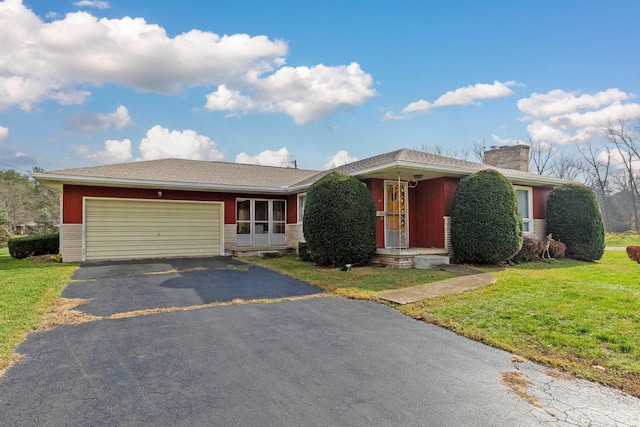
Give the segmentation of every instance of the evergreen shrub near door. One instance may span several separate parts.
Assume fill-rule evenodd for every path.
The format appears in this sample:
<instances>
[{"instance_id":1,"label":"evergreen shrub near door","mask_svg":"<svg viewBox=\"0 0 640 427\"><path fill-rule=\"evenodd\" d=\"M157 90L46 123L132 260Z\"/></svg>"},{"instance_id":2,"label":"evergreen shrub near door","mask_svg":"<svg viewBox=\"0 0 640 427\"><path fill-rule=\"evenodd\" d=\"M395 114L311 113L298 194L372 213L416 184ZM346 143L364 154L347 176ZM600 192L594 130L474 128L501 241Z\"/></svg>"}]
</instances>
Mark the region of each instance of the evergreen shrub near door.
<instances>
[{"instance_id":1,"label":"evergreen shrub near door","mask_svg":"<svg viewBox=\"0 0 640 427\"><path fill-rule=\"evenodd\" d=\"M367 261L375 254L376 246L376 213L375 204L369 191L365 185L352 176L337 172L333 172L320 179L309 188L307 192L303 223L303 230L308 252L312 261L318 264L338 266L346 264L359 264Z\"/></svg>"},{"instance_id":2,"label":"evergreen shrub near door","mask_svg":"<svg viewBox=\"0 0 640 427\"><path fill-rule=\"evenodd\" d=\"M554 240L562 242L566 245L566 256L573 259L589 261L600 259L604 253L605 245L605 237L603 220L593 191L582 184L571 183L557 188L550 193L547 205L547 233L552 233Z\"/></svg>"},{"instance_id":3,"label":"evergreen shrub near door","mask_svg":"<svg viewBox=\"0 0 640 427\"><path fill-rule=\"evenodd\" d=\"M486 169L471 175L461 180L453 197L451 216L451 242L455 258L461 262L488 264L493 264L507 261L519 252L523 243L523 225L514 188L507 178L497 171L492 169Z\"/></svg>"}]
</instances>

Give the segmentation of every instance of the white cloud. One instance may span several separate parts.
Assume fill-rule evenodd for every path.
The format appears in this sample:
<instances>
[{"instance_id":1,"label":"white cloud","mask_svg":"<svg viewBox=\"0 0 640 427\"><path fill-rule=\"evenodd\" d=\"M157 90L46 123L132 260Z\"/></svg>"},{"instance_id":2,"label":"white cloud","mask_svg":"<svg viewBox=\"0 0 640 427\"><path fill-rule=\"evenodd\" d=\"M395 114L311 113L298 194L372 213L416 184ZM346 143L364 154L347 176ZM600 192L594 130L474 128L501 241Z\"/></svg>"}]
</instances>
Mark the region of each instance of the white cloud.
<instances>
[{"instance_id":1,"label":"white cloud","mask_svg":"<svg viewBox=\"0 0 640 427\"><path fill-rule=\"evenodd\" d=\"M424 112L430 111L433 107L433 104L427 101L421 99L421 100L413 102L407 105L402 111L403 113Z\"/></svg>"},{"instance_id":2,"label":"white cloud","mask_svg":"<svg viewBox=\"0 0 640 427\"><path fill-rule=\"evenodd\" d=\"M596 109L603 106L621 102L630 99L632 95L621 91L617 88L613 88L593 95L588 94L584 94L577 96L578 92L566 92L562 90L553 90L545 94L534 93L528 98L519 99L517 103L518 107L528 119L540 117L546 117L576 112L587 109Z\"/></svg>"},{"instance_id":3,"label":"white cloud","mask_svg":"<svg viewBox=\"0 0 640 427\"><path fill-rule=\"evenodd\" d=\"M267 150L263 151L256 156L250 156L249 154L242 152L237 155L235 161L237 163L251 164L269 166L286 167L290 165L288 149L284 147L277 151Z\"/></svg>"},{"instance_id":4,"label":"white cloud","mask_svg":"<svg viewBox=\"0 0 640 427\"><path fill-rule=\"evenodd\" d=\"M198 160L206 160L213 161L220 160L225 156L217 150L217 144L207 136L200 135L192 130L177 131L175 130L171 131L158 125L156 125L148 131L145 138L143 138L139 146L141 156L140 160L153 160L167 158L178 158Z\"/></svg>"},{"instance_id":5,"label":"white cloud","mask_svg":"<svg viewBox=\"0 0 640 427\"><path fill-rule=\"evenodd\" d=\"M611 161L610 165L613 171L626 170L624 159L628 159L628 155L624 155L620 150L613 148L610 153L611 157ZM608 155L605 150L601 150L597 155L596 158L601 164L606 165L607 163L607 157ZM632 170L636 172L640 172L640 160L635 160L631 162L631 166Z\"/></svg>"},{"instance_id":6,"label":"white cloud","mask_svg":"<svg viewBox=\"0 0 640 427\"><path fill-rule=\"evenodd\" d=\"M94 0L82 0L75 3L74 4L75 6L82 7L92 7L100 9L107 9L111 7L110 3L108 1Z\"/></svg>"},{"instance_id":7,"label":"white cloud","mask_svg":"<svg viewBox=\"0 0 640 427\"><path fill-rule=\"evenodd\" d=\"M300 125L309 123L334 114L341 110L351 110L353 106L361 104L377 94L371 87L374 81L371 76L363 71L358 64L354 62L347 66L329 66L319 65L312 67L283 67L267 77L257 79L245 89L246 95L239 90L231 90L223 85L207 96L206 108L210 110L227 111L234 113L246 113L252 110L267 112L283 112L293 118L296 124Z\"/></svg>"},{"instance_id":8,"label":"white cloud","mask_svg":"<svg viewBox=\"0 0 640 427\"><path fill-rule=\"evenodd\" d=\"M0 163L4 163L5 165L10 165L14 167L31 167L36 165L36 160L32 157L26 155L25 153L17 151L16 147L11 143L9 135L9 128L4 126L0 126Z\"/></svg>"},{"instance_id":9,"label":"white cloud","mask_svg":"<svg viewBox=\"0 0 640 427\"><path fill-rule=\"evenodd\" d=\"M547 119L552 126L564 129L569 129L595 127L601 128L621 117L626 117L633 118L640 117L640 104L631 103L629 104L620 104L616 103L598 110L581 113L574 112L574 113L552 116Z\"/></svg>"},{"instance_id":10,"label":"white cloud","mask_svg":"<svg viewBox=\"0 0 640 427\"><path fill-rule=\"evenodd\" d=\"M510 138L502 138L497 135L493 134L491 134L491 136L493 140L501 145L510 145L514 143L514 140Z\"/></svg>"},{"instance_id":11,"label":"white cloud","mask_svg":"<svg viewBox=\"0 0 640 427\"><path fill-rule=\"evenodd\" d=\"M359 158L350 156L348 152L344 150L339 150L336 154L331 157L329 162L325 166L325 170L331 169L350 163L355 162Z\"/></svg>"},{"instance_id":12,"label":"white cloud","mask_svg":"<svg viewBox=\"0 0 640 427\"><path fill-rule=\"evenodd\" d=\"M105 150L97 153L89 153L85 156L87 159L106 164L111 163L116 163L129 161L133 157L132 152L132 144L130 139L125 139L121 141L115 140L109 140L105 141Z\"/></svg>"},{"instance_id":13,"label":"white cloud","mask_svg":"<svg viewBox=\"0 0 640 427\"><path fill-rule=\"evenodd\" d=\"M241 112L246 113L257 107L255 105L251 98L243 95L238 91L229 89L224 85L220 85L215 92L206 95L207 101L205 108L211 111L228 111L232 113Z\"/></svg>"},{"instance_id":14,"label":"white cloud","mask_svg":"<svg viewBox=\"0 0 640 427\"><path fill-rule=\"evenodd\" d=\"M0 110L16 106L28 111L34 103L52 99L64 104L81 104L90 93L84 88L109 83L132 87L137 90L176 94L185 86L221 85L230 82L254 81L260 75L282 65L288 50L286 42L262 36L252 37L246 34L220 36L215 33L193 30L170 38L161 26L147 23L143 18L126 17L119 19L98 18L83 11L68 14L62 19L46 23L18 0L0 2L0 106Z\"/></svg>"},{"instance_id":15,"label":"white cloud","mask_svg":"<svg viewBox=\"0 0 640 427\"><path fill-rule=\"evenodd\" d=\"M533 140L553 142L559 144L582 143L585 138L603 137L606 125L621 118L633 118L640 117L640 104L632 103L623 104L622 101L630 99L634 96L614 88L594 94L585 94L577 96L573 93L565 92L561 90L553 90L545 94L534 94L530 97L518 100L518 107L524 114L523 120L533 121L526 127Z\"/></svg>"},{"instance_id":16,"label":"white cloud","mask_svg":"<svg viewBox=\"0 0 640 427\"><path fill-rule=\"evenodd\" d=\"M457 89L445 93L432 103L422 99L411 103L402 110L402 113L427 112L434 108L439 107L458 105L467 105L476 104L478 100L487 99L493 99L506 97L512 95L513 91L510 87L516 85L516 81L501 82L495 80L493 84L488 84L480 83Z\"/></svg>"},{"instance_id":17,"label":"white cloud","mask_svg":"<svg viewBox=\"0 0 640 427\"><path fill-rule=\"evenodd\" d=\"M388 112L385 112L381 119L382 123L383 122L391 120L401 120L409 118L407 116L397 115L390 111L386 111Z\"/></svg>"},{"instance_id":18,"label":"white cloud","mask_svg":"<svg viewBox=\"0 0 640 427\"><path fill-rule=\"evenodd\" d=\"M108 129L112 126L121 129L131 124L132 120L126 107L121 104L114 112L110 113L81 112L77 112L71 115L68 120L68 124L72 129L84 132L94 132Z\"/></svg>"}]
</instances>

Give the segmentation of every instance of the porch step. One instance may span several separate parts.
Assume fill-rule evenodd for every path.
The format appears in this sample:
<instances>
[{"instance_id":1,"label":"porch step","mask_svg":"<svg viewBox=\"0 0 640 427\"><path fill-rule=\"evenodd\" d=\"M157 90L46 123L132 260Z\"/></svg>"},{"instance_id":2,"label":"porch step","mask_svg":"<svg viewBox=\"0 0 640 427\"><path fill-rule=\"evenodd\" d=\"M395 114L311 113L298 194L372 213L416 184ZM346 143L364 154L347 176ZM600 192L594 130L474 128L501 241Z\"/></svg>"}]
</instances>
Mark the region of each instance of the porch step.
<instances>
[{"instance_id":1,"label":"porch step","mask_svg":"<svg viewBox=\"0 0 640 427\"><path fill-rule=\"evenodd\" d=\"M411 269L413 266L412 256L408 255L377 254L369 261L371 264L378 265L384 267L396 268L403 269Z\"/></svg>"},{"instance_id":2,"label":"porch step","mask_svg":"<svg viewBox=\"0 0 640 427\"><path fill-rule=\"evenodd\" d=\"M429 269L433 268L438 265L449 265L449 257L440 255L418 255L413 257L413 267L417 269Z\"/></svg>"},{"instance_id":3,"label":"porch step","mask_svg":"<svg viewBox=\"0 0 640 427\"><path fill-rule=\"evenodd\" d=\"M267 257L280 256L286 254L296 253L296 249L294 247L286 246L274 246L270 247L231 247L231 255L239 257L248 256L256 256Z\"/></svg>"},{"instance_id":4,"label":"porch step","mask_svg":"<svg viewBox=\"0 0 640 427\"><path fill-rule=\"evenodd\" d=\"M260 257L265 258L277 258L282 257L282 252L275 250L270 250L268 251L258 251L257 255Z\"/></svg>"}]
</instances>

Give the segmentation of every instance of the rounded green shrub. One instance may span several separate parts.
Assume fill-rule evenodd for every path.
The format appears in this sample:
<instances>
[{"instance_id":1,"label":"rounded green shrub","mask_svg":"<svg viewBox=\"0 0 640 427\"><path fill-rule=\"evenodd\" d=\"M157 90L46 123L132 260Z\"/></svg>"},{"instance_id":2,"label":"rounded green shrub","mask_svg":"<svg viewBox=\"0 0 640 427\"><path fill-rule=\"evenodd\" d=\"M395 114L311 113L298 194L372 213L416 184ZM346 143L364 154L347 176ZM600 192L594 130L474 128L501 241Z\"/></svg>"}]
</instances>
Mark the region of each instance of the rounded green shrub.
<instances>
[{"instance_id":1,"label":"rounded green shrub","mask_svg":"<svg viewBox=\"0 0 640 427\"><path fill-rule=\"evenodd\" d=\"M366 186L355 178L343 173L333 172L320 179L308 189L303 220L303 232L307 245L307 249L312 261L321 265L330 265L359 264L367 261L375 254L376 246L376 212L374 200Z\"/></svg>"},{"instance_id":2,"label":"rounded green shrub","mask_svg":"<svg viewBox=\"0 0 640 427\"><path fill-rule=\"evenodd\" d=\"M586 261L601 259L604 252L605 244L605 236L603 220L595 195L592 190L582 184L572 183L554 189L549 196L547 204L547 233L552 233L554 239L564 243L566 247L566 257Z\"/></svg>"},{"instance_id":3,"label":"rounded green shrub","mask_svg":"<svg viewBox=\"0 0 640 427\"><path fill-rule=\"evenodd\" d=\"M469 176L460 181L453 198L451 216L451 242L455 257L460 262L491 264L507 261L520 251L523 243L523 225L514 188L507 178L497 171L492 169L486 169Z\"/></svg>"}]
</instances>

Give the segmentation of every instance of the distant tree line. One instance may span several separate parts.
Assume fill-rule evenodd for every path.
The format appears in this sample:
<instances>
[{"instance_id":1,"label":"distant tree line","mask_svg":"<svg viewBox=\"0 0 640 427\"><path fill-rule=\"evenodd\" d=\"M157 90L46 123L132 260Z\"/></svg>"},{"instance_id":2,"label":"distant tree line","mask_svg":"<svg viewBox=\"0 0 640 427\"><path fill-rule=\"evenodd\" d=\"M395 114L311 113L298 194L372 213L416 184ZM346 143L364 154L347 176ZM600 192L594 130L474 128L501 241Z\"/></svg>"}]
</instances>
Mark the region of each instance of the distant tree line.
<instances>
[{"instance_id":1,"label":"distant tree line","mask_svg":"<svg viewBox=\"0 0 640 427\"><path fill-rule=\"evenodd\" d=\"M546 141L535 141L531 139L515 142L530 145L529 170L533 173L551 176L572 181L583 183L593 190L597 198L607 231L612 232L622 232L630 230L640 231L640 118L632 121L622 118L610 122L602 129L601 136L596 139L586 138L576 151L570 152L560 149L557 144ZM482 141L474 144L472 150L447 148L440 145L433 147L424 144L419 150L429 153L484 163L484 153L487 149L486 143Z\"/></svg>"},{"instance_id":2,"label":"distant tree line","mask_svg":"<svg viewBox=\"0 0 640 427\"><path fill-rule=\"evenodd\" d=\"M12 169L7 170L0 170L0 239L5 239L13 234L17 227L25 227L28 234L50 233L59 222L60 215L59 208L59 197L53 191L40 185L28 174L23 174ZM32 172L40 172L43 170L36 167Z\"/></svg>"}]
</instances>

